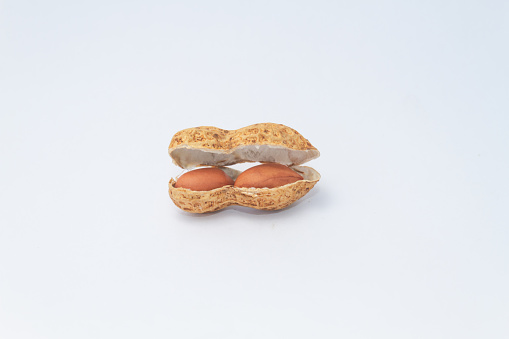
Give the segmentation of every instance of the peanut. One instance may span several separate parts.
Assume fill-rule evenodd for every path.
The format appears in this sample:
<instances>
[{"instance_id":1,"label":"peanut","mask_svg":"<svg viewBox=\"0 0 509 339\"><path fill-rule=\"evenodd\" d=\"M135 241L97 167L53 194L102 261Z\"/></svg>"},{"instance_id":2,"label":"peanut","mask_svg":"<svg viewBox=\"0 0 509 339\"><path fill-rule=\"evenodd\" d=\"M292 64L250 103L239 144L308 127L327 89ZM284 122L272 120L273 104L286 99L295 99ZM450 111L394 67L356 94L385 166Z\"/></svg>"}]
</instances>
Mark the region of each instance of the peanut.
<instances>
[{"instance_id":1,"label":"peanut","mask_svg":"<svg viewBox=\"0 0 509 339\"><path fill-rule=\"evenodd\" d=\"M303 180L303 177L293 170L288 167L287 166L275 163L267 163L250 168L240 174L237 178L234 184L235 187L244 187L267 188L272 188L281 186L301 180Z\"/></svg>"},{"instance_id":2,"label":"peanut","mask_svg":"<svg viewBox=\"0 0 509 339\"><path fill-rule=\"evenodd\" d=\"M176 188L186 188L195 191L207 191L222 187L228 185L233 185L234 183L233 179L220 169L216 168L203 168L190 171L180 176L176 182L175 185Z\"/></svg>"}]
</instances>

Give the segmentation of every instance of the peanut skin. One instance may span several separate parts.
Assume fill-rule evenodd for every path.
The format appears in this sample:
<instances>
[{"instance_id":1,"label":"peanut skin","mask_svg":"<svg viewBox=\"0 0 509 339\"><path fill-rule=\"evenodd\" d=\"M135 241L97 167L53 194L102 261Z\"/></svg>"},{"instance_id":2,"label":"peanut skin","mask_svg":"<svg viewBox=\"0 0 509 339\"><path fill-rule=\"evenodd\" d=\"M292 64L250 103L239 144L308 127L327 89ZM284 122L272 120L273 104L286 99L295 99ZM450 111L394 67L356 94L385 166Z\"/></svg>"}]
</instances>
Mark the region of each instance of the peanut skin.
<instances>
[{"instance_id":1,"label":"peanut skin","mask_svg":"<svg viewBox=\"0 0 509 339\"><path fill-rule=\"evenodd\" d=\"M233 185L234 181L226 174L221 170L217 168L203 168L190 171L180 176L176 182L175 185L176 188L186 188L195 191L207 191L218 188L228 185Z\"/></svg>"},{"instance_id":2,"label":"peanut skin","mask_svg":"<svg viewBox=\"0 0 509 339\"><path fill-rule=\"evenodd\" d=\"M284 165L273 163L269 163L252 167L241 173L237 178L234 185L236 187L241 187L268 188L272 188L281 186L301 180L303 180L303 177L293 170Z\"/></svg>"}]
</instances>

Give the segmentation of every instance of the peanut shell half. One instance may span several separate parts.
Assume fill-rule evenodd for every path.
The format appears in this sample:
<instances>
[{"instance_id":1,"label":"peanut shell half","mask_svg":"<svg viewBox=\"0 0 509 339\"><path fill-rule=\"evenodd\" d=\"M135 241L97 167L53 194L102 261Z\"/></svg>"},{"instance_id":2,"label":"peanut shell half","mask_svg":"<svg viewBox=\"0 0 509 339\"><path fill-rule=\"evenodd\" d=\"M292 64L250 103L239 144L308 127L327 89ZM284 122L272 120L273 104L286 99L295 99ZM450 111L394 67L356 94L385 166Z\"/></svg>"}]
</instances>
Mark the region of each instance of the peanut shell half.
<instances>
[{"instance_id":1,"label":"peanut shell half","mask_svg":"<svg viewBox=\"0 0 509 339\"><path fill-rule=\"evenodd\" d=\"M319 156L319 152L311 143L295 130L284 125L272 123L260 123L235 130L226 130L208 126L185 129L178 132L174 135L169 146L169 153L176 165L186 169L201 166L225 166L245 162L270 162L283 164L288 166L299 165Z\"/></svg>"}]
</instances>

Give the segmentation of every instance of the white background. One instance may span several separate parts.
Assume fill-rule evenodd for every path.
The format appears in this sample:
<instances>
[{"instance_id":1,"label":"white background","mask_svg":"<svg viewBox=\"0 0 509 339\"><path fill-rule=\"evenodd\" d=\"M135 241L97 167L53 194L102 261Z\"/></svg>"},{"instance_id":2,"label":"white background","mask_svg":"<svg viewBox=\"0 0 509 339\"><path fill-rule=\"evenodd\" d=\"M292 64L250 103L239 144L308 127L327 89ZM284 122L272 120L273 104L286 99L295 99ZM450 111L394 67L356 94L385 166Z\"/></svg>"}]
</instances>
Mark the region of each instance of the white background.
<instances>
[{"instance_id":1,"label":"white background","mask_svg":"<svg viewBox=\"0 0 509 339\"><path fill-rule=\"evenodd\" d=\"M509 338L509 151L509 7L506 1L308 1L80 1L0 1L0 338ZM286 210L268 213L236 206L210 215L190 215L176 208L167 194L167 182L182 171L172 163L166 151L172 135L183 128L210 125L232 130L258 122L279 122L296 129L321 151L321 157L307 164L320 172L323 178L308 195Z\"/></svg>"}]
</instances>

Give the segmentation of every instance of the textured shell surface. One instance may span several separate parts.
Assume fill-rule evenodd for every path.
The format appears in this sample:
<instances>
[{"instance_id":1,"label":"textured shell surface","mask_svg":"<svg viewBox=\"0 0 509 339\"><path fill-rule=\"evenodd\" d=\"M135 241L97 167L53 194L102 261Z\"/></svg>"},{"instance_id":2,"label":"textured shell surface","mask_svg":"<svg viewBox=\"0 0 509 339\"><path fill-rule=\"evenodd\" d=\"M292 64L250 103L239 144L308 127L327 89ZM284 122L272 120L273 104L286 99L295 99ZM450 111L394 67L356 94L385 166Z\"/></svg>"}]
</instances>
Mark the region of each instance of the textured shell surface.
<instances>
[{"instance_id":1,"label":"textured shell surface","mask_svg":"<svg viewBox=\"0 0 509 339\"><path fill-rule=\"evenodd\" d=\"M319 156L319 152L311 143L295 130L282 124L268 123L260 123L235 130L226 130L215 127L207 126L184 129L174 135L169 146L169 153L175 164L183 168L191 168L199 166L225 166L245 162L275 162L290 166L304 163Z\"/></svg>"},{"instance_id":2,"label":"textured shell surface","mask_svg":"<svg viewBox=\"0 0 509 339\"><path fill-rule=\"evenodd\" d=\"M301 198L309 192L319 180L320 176L318 172L310 167L302 166L295 166L292 169L301 174L304 179L299 181L275 188L244 188L229 186L219 188L209 191L194 191L183 188L175 188L175 180L171 179L169 183L169 194L175 205L185 211L193 213L203 213L217 211L231 205L237 205L266 210L278 210L287 207Z\"/></svg>"}]
</instances>

